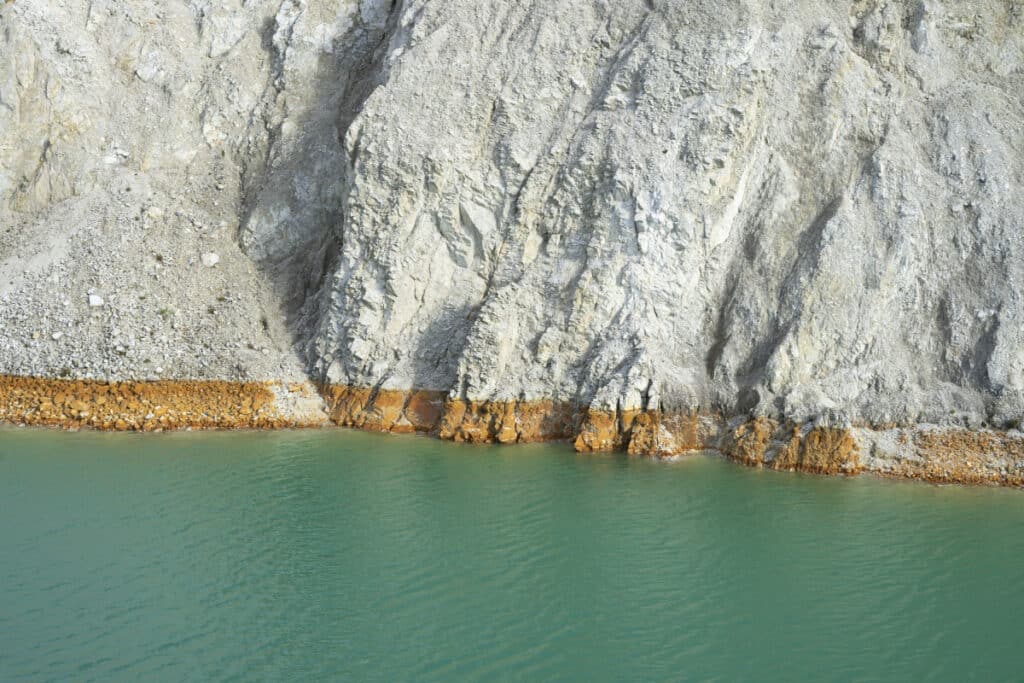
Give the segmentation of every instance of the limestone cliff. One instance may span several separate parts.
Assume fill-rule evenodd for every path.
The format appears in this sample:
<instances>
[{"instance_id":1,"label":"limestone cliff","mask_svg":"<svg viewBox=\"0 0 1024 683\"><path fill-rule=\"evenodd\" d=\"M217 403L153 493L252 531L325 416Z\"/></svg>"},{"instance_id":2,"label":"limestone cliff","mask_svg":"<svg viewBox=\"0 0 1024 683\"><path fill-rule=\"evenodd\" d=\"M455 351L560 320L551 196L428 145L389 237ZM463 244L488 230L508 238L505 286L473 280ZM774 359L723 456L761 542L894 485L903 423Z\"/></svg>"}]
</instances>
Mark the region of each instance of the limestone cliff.
<instances>
[{"instance_id":1,"label":"limestone cliff","mask_svg":"<svg viewBox=\"0 0 1024 683\"><path fill-rule=\"evenodd\" d=\"M1024 5L1010 0L695 1L325 0L174 0L17 0L0 8L0 373L94 379L308 380L324 388L335 420L403 430L421 428L468 440L576 439L578 448L671 453L715 444L727 433L740 460L821 471L883 469L905 460L885 430L915 427L1015 430L1024 408ZM415 396L432 396L429 423L403 411ZM1019 467L1005 448L993 472ZM862 429L859 460L844 439ZM742 427L753 417L772 427Z\"/></svg>"}]
</instances>

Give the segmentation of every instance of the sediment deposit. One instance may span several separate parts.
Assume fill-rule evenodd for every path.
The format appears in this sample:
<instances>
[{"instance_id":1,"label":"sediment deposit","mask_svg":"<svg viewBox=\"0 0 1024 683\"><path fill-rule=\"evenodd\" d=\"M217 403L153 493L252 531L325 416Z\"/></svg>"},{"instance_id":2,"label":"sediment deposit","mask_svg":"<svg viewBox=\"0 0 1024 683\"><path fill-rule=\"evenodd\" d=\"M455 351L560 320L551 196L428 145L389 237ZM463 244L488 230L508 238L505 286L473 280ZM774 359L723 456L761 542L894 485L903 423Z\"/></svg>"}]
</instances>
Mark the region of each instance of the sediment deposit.
<instances>
[{"instance_id":1,"label":"sediment deposit","mask_svg":"<svg viewBox=\"0 0 1024 683\"><path fill-rule=\"evenodd\" d=\"M940 481L1019 482L1024 461L1018 429L1024 405L1024 6L1011 0L716 1L268 0L228 3L205 0L18 0L0 5L0 372L9 384L74 380L86 410L53 403L54 387L32 384L39 396L3 390L0 418L23 423L116 425L130 416L87 403L95 387L152 384L161 398L130 411L132 428L146 427L150 406L179 402L176 415L218 415L202 425L267 426L323 421L381 431L426 432L470 443L571 439L579 451L618 450L665 457L709 447L757 467L851 474L864 470ZM276 391L259 416L228 415L267 384L301 387L305 407L293 414L288 391ZM219 403L204 410L187 402L188 385Z\"/></svg>"},{"instance_id":2,"label":"sediment deposit","mask_svg":"<svg viewBox=\"0 0 1024 683\"><path fill-rule=\"evenodd\" d=\"M0 421L32 426L47 426L76 429L81 427L112 431L153 431L199 429L276 429L321 426L326 423L318 395L303 383L284 384L273 382L234 382L215 380L184 381L166 380L150 382L116 382L15 377L0 377Z\"/></svg>"}]
</instances>

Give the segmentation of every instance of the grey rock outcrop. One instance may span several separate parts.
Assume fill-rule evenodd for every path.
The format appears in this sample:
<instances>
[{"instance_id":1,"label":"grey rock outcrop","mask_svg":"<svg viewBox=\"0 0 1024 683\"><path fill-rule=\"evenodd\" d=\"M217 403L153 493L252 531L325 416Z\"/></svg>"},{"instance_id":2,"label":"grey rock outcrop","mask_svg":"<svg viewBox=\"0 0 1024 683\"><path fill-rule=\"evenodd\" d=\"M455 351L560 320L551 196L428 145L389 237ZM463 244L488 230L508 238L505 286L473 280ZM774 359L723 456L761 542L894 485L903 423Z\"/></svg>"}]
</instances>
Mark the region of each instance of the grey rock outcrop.
<instances>
[{"instance_id":1,"label":"grey rock outcrop","mask_svg":"<svg viewBox=\"0 0 1024 683\"><path fill-rule=\"evenodd\" d=\"M159 365L180 377L303 377L362 387L433 389L469 400L552 399L600 409L698 410L876 424L1011 422L1024 414L1024 94L1024 5L1008 0L731 1L249 0L244 3L75 0L15 0L0 13L0 372L134 378ZM91 311L81 293L92 286L107 304ZM201 265L204 252L221 256L215 269Z\"/></svg>"}]
</instances>

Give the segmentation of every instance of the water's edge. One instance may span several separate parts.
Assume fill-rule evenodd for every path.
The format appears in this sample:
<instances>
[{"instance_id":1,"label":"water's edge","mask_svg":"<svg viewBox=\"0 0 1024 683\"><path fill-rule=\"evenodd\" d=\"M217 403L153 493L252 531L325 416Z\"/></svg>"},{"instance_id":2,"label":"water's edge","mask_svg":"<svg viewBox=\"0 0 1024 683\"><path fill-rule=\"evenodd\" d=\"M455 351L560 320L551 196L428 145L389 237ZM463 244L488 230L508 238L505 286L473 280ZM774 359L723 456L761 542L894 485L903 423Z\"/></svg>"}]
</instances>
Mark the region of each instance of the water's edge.
<instances>
[{"instance_id":1,"label":"water's edge","mask_svg":"<svg viewBox=\"0 0 1024 683\"><path fill-rule=\"evenodd\" d=\"M315 387L307 382L239 382L212 380L104 381L0 376L0 421L15 425L110 431L139 431L312 428L337 426L392 433L422 433L461 443L529 443L569 440L578 452L625 451L632 455L665 458L701 451L716 451L733 461L755 467L846 476L867 472L885 476L945 483L1024 486L1024 434L1017 430L973 429L935 425L848 425L820 420L800 423L761 417L662 412L658 410L598 411L570 404L547 401L479 402L450 399L443 391L398 391L340 386Z\"/></svg>"},{"instance_id":2,"label":"water's edge","mask_svg":"<svg viewBox=\"0 0 1024 683\"><path fill-rule=\"evenodd\" d=\"M1019 629L1014 618L1024 609L1024 584L1018 580L1023 547L1024 497L1013 489L931 485L893 480L790 474L737 466L707 452L664 461L613 454L576 454L567 442L502 447L460 445L421 435L388 435L345 429L147 433L79 432L0 426L1 573L5 587L0 616L0 677L5 683L93 679L108 682L209 680L504 681L730 680L843 682L857 680L1001 681L1019 678Z\"/></svg>"}]
</instances>

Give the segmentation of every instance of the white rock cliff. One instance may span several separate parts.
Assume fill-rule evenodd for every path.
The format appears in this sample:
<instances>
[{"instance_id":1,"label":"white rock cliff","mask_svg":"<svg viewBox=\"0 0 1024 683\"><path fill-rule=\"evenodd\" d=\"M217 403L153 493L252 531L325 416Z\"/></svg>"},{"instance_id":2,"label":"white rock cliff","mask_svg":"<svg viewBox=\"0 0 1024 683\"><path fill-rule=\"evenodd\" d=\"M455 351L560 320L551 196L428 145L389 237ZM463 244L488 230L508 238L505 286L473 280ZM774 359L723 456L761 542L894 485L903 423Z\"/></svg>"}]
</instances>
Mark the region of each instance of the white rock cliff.
<instances>
[{"instance_id":1,"label":"white rock cliff","mask_svg":"<svg viewBox=\"0 0 1024 683\"><path fill-rule=\"evenodd\" d=\"M1024 411L1024 5L1010 0L705 1L317 0L14 0L0 12L0 373L123 379L152 377L157 365L181 378L304 378L357 387L436 390L470 401L552 400L605 411L656 409L874 425L1014 425Z\"/></svg>"}]
</instances>

